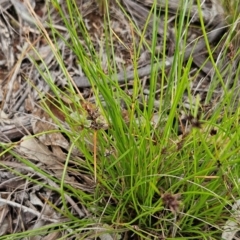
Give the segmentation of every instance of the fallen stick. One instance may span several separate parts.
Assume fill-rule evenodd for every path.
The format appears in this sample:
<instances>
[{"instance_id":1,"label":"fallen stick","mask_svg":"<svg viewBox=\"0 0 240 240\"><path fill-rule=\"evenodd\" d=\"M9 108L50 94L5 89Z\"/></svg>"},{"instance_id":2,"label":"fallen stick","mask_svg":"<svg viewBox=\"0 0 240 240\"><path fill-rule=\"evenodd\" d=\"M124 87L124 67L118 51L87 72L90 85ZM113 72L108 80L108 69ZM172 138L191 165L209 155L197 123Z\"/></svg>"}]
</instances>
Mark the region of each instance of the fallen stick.
<instances>
[{"instance_id":1,"label":"fallen stick","mask_svg":"<svg viewBox=\"0 0 240 240\"><path fill-rule=\"evenodd\" d=\"M166 60L152 65L149 64L143 67L136 70L123 71L117 74L112 74L114 75L109 76L110 79L115 80L119 83L124 83L134 79L136 75L140 78L147 76L149 76L152 70L152 69L156 69L159 71L164 68L165 69L169 68L172 66L174 59L174 55ZM184 50L180 53L184 55L184 61L185 61L192 55L199 53L206 45L205 41L202 37L195 46L195 41L189 46ZM208 40L209 44L213 43L215 40L221 37L223 32L225 31L227 27L225 22L224 21L220 21L220 22L215 28L215 29L208 33ZM92 85L88 78L89 77L84 77L74 76L73 79L75 83L78 88L82 88L91 87ZM91 81L94 83L95 80Z\"/></svg>"}]
</instances>

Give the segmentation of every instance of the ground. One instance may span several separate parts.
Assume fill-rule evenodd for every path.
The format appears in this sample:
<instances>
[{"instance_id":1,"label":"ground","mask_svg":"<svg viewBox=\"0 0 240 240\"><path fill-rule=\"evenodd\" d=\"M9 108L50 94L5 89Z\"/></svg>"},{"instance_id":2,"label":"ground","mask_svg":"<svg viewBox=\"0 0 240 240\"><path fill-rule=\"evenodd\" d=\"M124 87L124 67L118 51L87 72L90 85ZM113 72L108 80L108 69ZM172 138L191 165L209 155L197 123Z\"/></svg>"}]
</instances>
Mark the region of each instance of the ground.
<instances>
[{"instance_id":1,"label":"ground","mask_svg":"<svg viewBox=\"0 0 240 240\"><path fill-rule=\"evenodd\" d=\"M154 97L154 113L158 111L162 103L160 89L168 89L172 68L188 69L189 86L185 90L178 107L179 135L187 135L191 128L200 126L199 120L210 118L226 94L226 90L236 89L231 107L234 113L238 107L239 95L238 91L240 80L233 82L239 72L239 63L240 55L236 55L239 45L239 36L237 31L230 41L225 41L230 35L225 9L216 1L206 1L202 6L202 18L199 12L199 6L195 3L187 8L180 8L178 1L169 1L168 25L165 24L166 5L161 0L154 17L152 1L137 1L123 0L120 5L117 1L111 1L107 7L99 1L76 0L76 8L80 13L79 18L74 18L74 24L70 21L68 1L55 1L33 0L28 3L17 1L2 1L1 5L0 32L1 36L0 69L1 135L2 146L0 180L2 215L1 236L12 233L21 232L54 223L66 222L69 214L58 211L66 204L73 215L80 218L89 216L91 211L81 203L76 202L76 197L52 189L60 189L63 174L66 185L86 193L93 193L96 188L96 177L80 167L85 160L85 156L76 146L72 147L72 143L65 133L59 132L59 127L52 119L53 114L64 127L66 131L81 131L86 128L108 130L109 124L97 107L93 89L94 81L102 81L101 74L107 75L110 81L117 82L131 99L134 95L134 81L137 71L142 91L138 93L137 100L144 107L148 98ZM99 79L90 79L86 73L87 67L80 64L79 49L72 46L73 36L78 39L84 58L94 71L95 66L100 66ZM153 63L158 70L155 96L151 96L151 74ZM62 102L71 112L71 119L82 122L77 126L71 125L67 116L60 110ZM179 208L178 195L168 196L172 200L165 205L174 212ZM65 230L57 233L45 233L45 239L58 239L69 231ZM87 148L94 154L94 134L91 133L86 141ZM68 96L72 94L70 84L75 84L75 99L82 104L81 110ZM129 122L126 103L119 102L125 121ZM183 59L181 67L174 65L176 51L180 52ZM222 82L217 81L219 70L227 89L222 88ZM71 152L67 171L64 166L68 152ZM19 156L28 160L28 165L21 161ZM178 86L177 80L172 85L173 89ZM111 153L112 149L106 149L106 155ZM52 85L58 88L58 92L54 92ZM46 177L45 172L57 180ZM187 13L178 14L179 9ZM209 58L208 46L212 52ZM157 40L153 48L153 39ZM66 202L62 203L63 194ZM52 114L46 112L47 107ZM194 115L192 109L197 109Z\"/></svg>"}]
</instances>

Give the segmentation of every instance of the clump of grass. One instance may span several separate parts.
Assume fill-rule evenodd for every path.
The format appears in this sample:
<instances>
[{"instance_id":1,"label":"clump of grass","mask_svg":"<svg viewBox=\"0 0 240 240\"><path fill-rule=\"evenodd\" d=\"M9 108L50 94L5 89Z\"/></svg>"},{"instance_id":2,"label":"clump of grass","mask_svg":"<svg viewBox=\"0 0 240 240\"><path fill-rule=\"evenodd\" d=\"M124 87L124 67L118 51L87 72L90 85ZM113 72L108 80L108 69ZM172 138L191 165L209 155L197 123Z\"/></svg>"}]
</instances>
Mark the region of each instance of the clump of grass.
<instances>
[{"instance_id":1,"label":"clump of grass","mask_svg":"<svg viewBox=\"0 0 240 240\"><path fill-rule=\"evenodd\" d=\"M64 192L72 196L88 210L91 216L85 219L78 219L68 211L66 206L63 212L70 220L62 225L53 225L51 229L58 228L63 230L72 229L66 237L76 236L80 239L95 238L103 233L98 231L97 226L105 227L104 232L115 234L116 240L121 234L127 239L184 239L220 239L223 225L230 216L229 207L234 200L239 194L238 180L239 168L239 130L238 126L239 112L231 113L227 110L231 103L230 99L223 99L224 105L220 104L213 115L207 120L203 121L188 134L181 136L177 136L177 125L173 124L178 115L178 106L189 83L188 77L192 61L191 57L182 71L182 57L179 50L175 52L175 61L168 79L163 73L162 83L168 82L168 90L161 89L161 105L157 113L154 107L154 99L158 78L158 72L153 67L150 78L151 84L149 98L143 105L137 100L142 91L137 71L133 83L133 93L130 97L116 82L103 72L99 58L93 50L89 36L86 30L80 13L76 7L75 2L67 0L68 10L68 17L58 8L62 19L71 36L71 42L66 42L67 46L76 54L78 61L93 87L93 92L96 97L95 105L107 124L107 129L96 123L94 128L89 127L78 119L72 117L72 109L66 107L59 97L57 99L71 130L67 130L57 122L61 130L79 150L84 155L84 162L79 167L79 171L95 178L95 187L93 193L85 193L69 186L62 177L60 192L64 203ZM55 52L59 65L68 80L67 94L51 83L51 89L57 96L61 93L70 99L76 109L84 109L84 101L80 96L76 99L76 92L58 51ZM112 36L108 23L111 19L107 5L104 13L106 34L111 42ZM92 55L90 60L85 46L79 41L76 29L80 29L86 44L91 49ZM56 39L63 37L51 24L52 34ZM151 48L156 46L157 34L154 33ZM106 46L109 50L109 55L114 55L114 49L110 46ZM179 27L179 37L183 29L183 24L180 20ZM83 139L92 140L91 148ZM109 66L110 72L115 72L114 64ZM157 124L153 123L152 119L153 115L157 116ZM152 54L152 63L159 60ZM132 57L136 66L137 54ZM69 158L65 164L65 171L68 167ZM47 82L50 76L43 75ZM153 14L158 14L153 6ZM120 103L124 102L124 110ZM137 45L134 53L138 52ZM218 121L221 113L221 122ZM79 165L76 159L75 165Z\"/></svg>"}]
</instances>

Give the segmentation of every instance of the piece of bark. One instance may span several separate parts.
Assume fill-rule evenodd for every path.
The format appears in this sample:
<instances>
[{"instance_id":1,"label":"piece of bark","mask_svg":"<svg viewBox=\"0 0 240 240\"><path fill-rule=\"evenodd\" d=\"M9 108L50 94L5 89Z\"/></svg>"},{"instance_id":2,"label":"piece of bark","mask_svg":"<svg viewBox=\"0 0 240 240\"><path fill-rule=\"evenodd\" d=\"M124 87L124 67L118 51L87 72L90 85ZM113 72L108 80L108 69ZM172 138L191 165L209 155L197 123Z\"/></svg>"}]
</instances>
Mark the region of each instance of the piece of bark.
<instances>
[{"instance_id":1,"label":"piece of bark","mask_svg":"<svg viewBox=\"0 0 240 240\"><path fill-rule=\"evenodd\" d=\"M31 115L27 115L29 116L21 117L12 120L8 120L6 124L4 121L1 122L0 127L0 142L6 142L15 141L30 133L32 133L31 119Z\"/></svg>"}]
</instances>

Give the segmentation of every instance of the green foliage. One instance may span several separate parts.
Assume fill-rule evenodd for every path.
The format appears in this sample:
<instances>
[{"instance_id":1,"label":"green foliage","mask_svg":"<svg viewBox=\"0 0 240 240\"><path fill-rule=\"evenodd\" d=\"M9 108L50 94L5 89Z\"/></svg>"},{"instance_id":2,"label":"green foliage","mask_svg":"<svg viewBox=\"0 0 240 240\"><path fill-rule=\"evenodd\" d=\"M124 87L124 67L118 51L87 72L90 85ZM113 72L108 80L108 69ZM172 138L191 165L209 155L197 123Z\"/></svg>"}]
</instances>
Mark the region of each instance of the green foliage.
<instances>
[{"instance_id":1,"label":"green foliage","mask_svg":"<svg viewBox=\"0 0 240 240\"><path fill-rule=\"evenodd\" d=\"M73 220L57 226L63 230L69 228L73 231L72 235L78 233L81 239L94 236L95 223L108 224L110 232L129 232L136 235L140 239L158 239L162 238L167 239L220 239L222 227L230 216L229 207L233 200L239 196L238 177L240 171L239 156L240 145L239 141L240 131L238 125L239 114L238 109L233 114L230 110L232 96L226 96L208 120L202 121L200 128L193 128L189 134L181 137L176 134L178 126L174 123L184 91L189 88L189 81L188 77L192 61L191 57L183 70L182 68L182 57L177 48L171 72L168 76L162 74L160 94L161 104L156 114L154 107L154 98L158 82L157 71L153 66L150 78L151 84L149 98L143 106L137 99L143 90L137 72L134 78L133 87L133 95L129 96L117 83L102 71L100 59L95 52L79 11L74 2L67 0L68 6L68 17L59 9L64 24L71 36L71 42L64 42L76 55L80 65L93 87L97 107L108 124L108 129L90 129L78 119L71 117L71 109L67 108L59 97L59 107L67 117L71 129L67 130L58 122L60 128L84 156L85 160L81 167L88 174L92 175L96 174L97 181L94 193L84 193L71 187L62 180L60 192L64 200L64 192L73 196L89 210L94 217L83 219L75 219L65 206L65 215ZM114 73L117 67L111 62L110 55L114 55L113 45L108 45L112 40L112 34L107 23L110 21L108 9L105 5L105 34L108 39L105 44L109 52L109 72ZM80 101L76 101L76 94L62 61L59 57L58 63L69 82L67 91L73 93L67 95L77 108L83 108ZM97 156L96 173L94 169L94 156L92 151L82 139L91 139L96 133ZM178 36L184 31L183 15L179 15ZM65 38L53 26L49 25L55 38ZM134 67L137 67L138 46L134 46L135 52L133 59ZM154 34L152 42L148 47L154 50L158 34ZM84 35L85 45L78 41L78 30ZM52 84L51 89L57 94L62 91ZM85 126L79 131L74 130L78 123ZM121 101L125 104L127 120L124 115ZM153 123L152 118L155 114L158 118L157 124ZM152 64L160 59L152 55ZM166 90L162 88L165 82L169 83ZM132 23L134 30L139 31L133 21ZM213 61L211 49L208 47L209 54ZM65 164L65 170L68 168L68 158ZM151 10L156 15L156 7ZM220 72L217 77L222 77Z\"/></svg>"}]
</instances>

